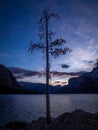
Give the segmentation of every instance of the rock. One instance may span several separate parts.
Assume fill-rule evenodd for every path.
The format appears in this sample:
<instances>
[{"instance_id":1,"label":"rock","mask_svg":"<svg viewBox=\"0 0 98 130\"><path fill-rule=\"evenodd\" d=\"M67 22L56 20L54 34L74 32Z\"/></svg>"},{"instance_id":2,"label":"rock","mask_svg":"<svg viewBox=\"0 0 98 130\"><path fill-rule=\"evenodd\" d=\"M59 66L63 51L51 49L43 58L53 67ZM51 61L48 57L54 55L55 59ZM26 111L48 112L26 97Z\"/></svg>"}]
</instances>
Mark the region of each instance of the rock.
<instances>
[{"instance_id":1,"label":"rock","mask_svg":"<svg viewBox=\"0 0 98 130\"><path fill-rule=\"evenodd\" d=\"M98 121L98 111L96 114L96 118Z\"/></svg>"},{"instance_id":2,"label":"rock","mask_svg":"<svg viewBox=\"0 0 98 130\"><path fill-rule=\"evenodd\" d=\"M20 130L98 130L98 119L95 117L97 117L97 113L95 114L91 114L93 113L86 112L82 110L76 110L72 112L71 113L67 112L61 115L54 119L53 120L49 125L47 125L46 120L44 117L42 117L37 120L33 121L30 123L21 122L17 121L11 122L6 125L6 128L9 128L9 130L13 129ZM6 130L4 129L2 128L2 130Z\"/></svg>"},{"instance_id":3,"label":"rock","mask_svg":"<svg viewBox=\"0 0 98 130\"><path fill-rule=\"evenodd\" d=\"M30 129L35 130L44 130L46 122L46 119L43 117L39 118L38 120L32 121L32 123L27 126L26 130L32 130Z\"/></svg>"},{"instance_id":4,"label":"rock","mask_svg":"<svg viewBox=\"0 0 98 130\"><path fill-rule=\"evenodd\" d=\"M13 121L9 122L7 125L6 123L6 128L14 129L18 129L18 130L22 128L23 129L25 129L27 125L27 123L18 121Z\"/></svg>"},{"instance_id":5,"label":"rock","mask_svg":"<svg viewBox=\"0 0 98 130\"><path fill-rule=\"evenodd\" d=\"M48 128L48 129L49 130L97 130L98 128L98 122L95 117L95 115L88 112L86 112L82 110L77 110L71 113L65 113L62 115L58 117L52 122ZM47 130L47 128L45 129L46 130Z\"/></svg>"}]
</instances>

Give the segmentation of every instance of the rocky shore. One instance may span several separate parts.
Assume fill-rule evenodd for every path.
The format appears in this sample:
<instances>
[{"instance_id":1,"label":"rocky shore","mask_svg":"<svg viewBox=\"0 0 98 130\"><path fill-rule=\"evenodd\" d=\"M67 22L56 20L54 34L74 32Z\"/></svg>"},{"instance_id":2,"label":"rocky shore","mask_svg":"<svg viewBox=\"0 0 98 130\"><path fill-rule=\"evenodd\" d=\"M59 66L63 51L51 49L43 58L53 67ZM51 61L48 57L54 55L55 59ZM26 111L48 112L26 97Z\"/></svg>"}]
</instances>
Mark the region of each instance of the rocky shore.
<instances>
[{"instance_id":1,"label":"rocky shore","mask_svg":"<svg viewBox=\"0 0 98 130\"><path fill-rule=\"evenodd\" d=\"M53 118L51 123L49 124L51 125L47 125L46 123L46 119L43 117L39 118L38 120L34 120L34 121L28 123L28 122L12 121L8 123L4 126L0 126L0 130L98 130L98 113L93 113L95 114L87 112L86 112L82 110L76 110L72 112L71 113L67 112L61 115L56 118Z\"/></svg>"}]
</instances>

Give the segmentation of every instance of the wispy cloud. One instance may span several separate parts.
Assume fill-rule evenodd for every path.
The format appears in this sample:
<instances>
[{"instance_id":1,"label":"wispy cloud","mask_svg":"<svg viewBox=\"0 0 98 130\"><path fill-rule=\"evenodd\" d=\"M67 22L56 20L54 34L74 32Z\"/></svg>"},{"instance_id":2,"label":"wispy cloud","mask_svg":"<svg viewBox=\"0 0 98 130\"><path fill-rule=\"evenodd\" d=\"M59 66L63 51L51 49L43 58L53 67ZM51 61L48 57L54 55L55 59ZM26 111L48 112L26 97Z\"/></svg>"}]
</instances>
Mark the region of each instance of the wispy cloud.
<instances>
[{"instance_id":1,"label":"wispy cloud","mask_svg":"<svg viewBox=\"0 0 98 130\"><path fill-rule=\"evenodd\" d=\"M12 72L14 76L15 76L18 81L28 82L39 83L45 83L45 72L43 71L36 71L28 70L21 68L9 67L9 68ZM74 77L78 77L85 72L80 71L82 72L75 72L77 73L73 72L68 72L70 73L66 72L52 71L50 73L50 84L54 86L56 85L60 85L63 86L67 84L68 84L68 79Z\"/></svg>"},{"instance_id":2,"label":"wispy cloud","mask_svg":"<svg viewBox=\"0 0 98 130\"><path fill-rule=\"evenodd\" d=\"M62 72L54 71L49 73L51 74L49 75L54 76L78 76L82 74L83 73L85 72L81 71L83 72Z\"/></svg>"},{"instance_id":3,"label":"wispy cloud","mask_svg":"<svg viewBox=\"0 0 98 130\"><path fill-rule=\"evenodd\" d=\"M91 67L87 64L88 65L84 64L84 62L82 61L86 60L87 61L91 61L92 59L92 61L96 59L97 57L96 50L85 48L86 49L82 48L76 48L78 49L74 49L76 50L72 52L70 59L69 59L71 64L73 64L73 67L77 69L78 70L85 70L85 71L89 69L87 68Z\"/></svg>"},{"instance_id":4,"label":"wispy cloud","mask_svg":"<svg viewBox=\"0 0 98 130\"><path fill-rule=\"evenodd\" d=\"M26 77L39 76L39 77L43 75L43 73L41 72L28 70L20 68L10 67L9 68L13 74L14 74L17 79L22 79Z\"/></svg>"},{"instance_id":5,"label":"wispy cloud","mask_svg":"<svg viewBox=\"0 0 98 130\"><path fill-rule=\"evenodd\" d=\"M41 77L45 76L45 72L42 71L38 72L40 71L35 71L27 70L20 68L9 67L9 68L15 76L17 79L23 79L23 78L36 76L40 77L43 76ZM51 71L50 74L50 76L54 77L67 76L74 76L72 77L77 76L78 76L82 74L83 73L85 72L75 72L77 73L73 72L68 72L70 73L66 72L61 72L55 71Z\"/></svg>"},{"instance_id":6,"label":"wispy cloud","mask_svg":"<svg viewBox=\"0 0 98 130\"><path fill-rule=\"evenodd\" d=\"M63 86L68 84L68 82L67 81L63 82L65 81L56 81L52 83L54 86L59 85Z\"/></svg>"}]
</instances>

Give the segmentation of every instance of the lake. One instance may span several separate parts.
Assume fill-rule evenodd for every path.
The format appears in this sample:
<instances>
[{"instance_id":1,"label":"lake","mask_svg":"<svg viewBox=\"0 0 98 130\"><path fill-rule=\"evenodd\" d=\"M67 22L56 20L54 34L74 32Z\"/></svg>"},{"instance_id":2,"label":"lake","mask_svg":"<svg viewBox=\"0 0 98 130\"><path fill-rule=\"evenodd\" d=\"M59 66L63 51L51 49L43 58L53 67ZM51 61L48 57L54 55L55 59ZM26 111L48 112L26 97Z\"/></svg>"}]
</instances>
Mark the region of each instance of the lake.
<instances>
[{"instance_id":1,"label":"lake","mask_svg":"<svg viewBox=\"0 0 98 130\"><path fill-rule=\"evenodd\" d=\"M40 117L46 116L45 115L46 111L45 110L46 105L45 104L45 95L34 95L16 94L8 95L4 94L6 95L0 95L0 125L2 125L8 122L13 120L26 121L31 121ZM59 115L64 113L65 112L70 112L76 109L82 109L86 111L92 112L93 113L98 112L98 94L61 94L52 94L50 95L51 107L51 115L52 117L56 117Z\"/></svg>"}]
</instances>

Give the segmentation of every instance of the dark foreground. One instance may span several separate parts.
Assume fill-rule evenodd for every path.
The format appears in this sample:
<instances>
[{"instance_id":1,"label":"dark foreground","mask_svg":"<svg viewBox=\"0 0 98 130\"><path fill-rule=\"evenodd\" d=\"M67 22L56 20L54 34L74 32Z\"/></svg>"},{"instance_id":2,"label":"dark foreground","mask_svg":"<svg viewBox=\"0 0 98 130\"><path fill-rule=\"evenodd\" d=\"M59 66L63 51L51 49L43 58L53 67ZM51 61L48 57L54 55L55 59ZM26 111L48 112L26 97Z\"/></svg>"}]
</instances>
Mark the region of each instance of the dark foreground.
<instances>
[{"instance_id":1,"label":"dark foreground","mask_svg":"<svg viewBox=\"0 0 98 130\"><path fill-rule=\"evenodd\" d=\"M52 122L47 127L46 120L44 117L40 118L39 119L39 120L32 121L31 123L16 121L12 121L5 125L6 126L2 126L1 125L0 130L98 130L98 113L93 114L88 112L86 112L82 110L76 110L70 113L68 112L61 115L56 118L52 119Z\"/></svg>"}]
</instances>

